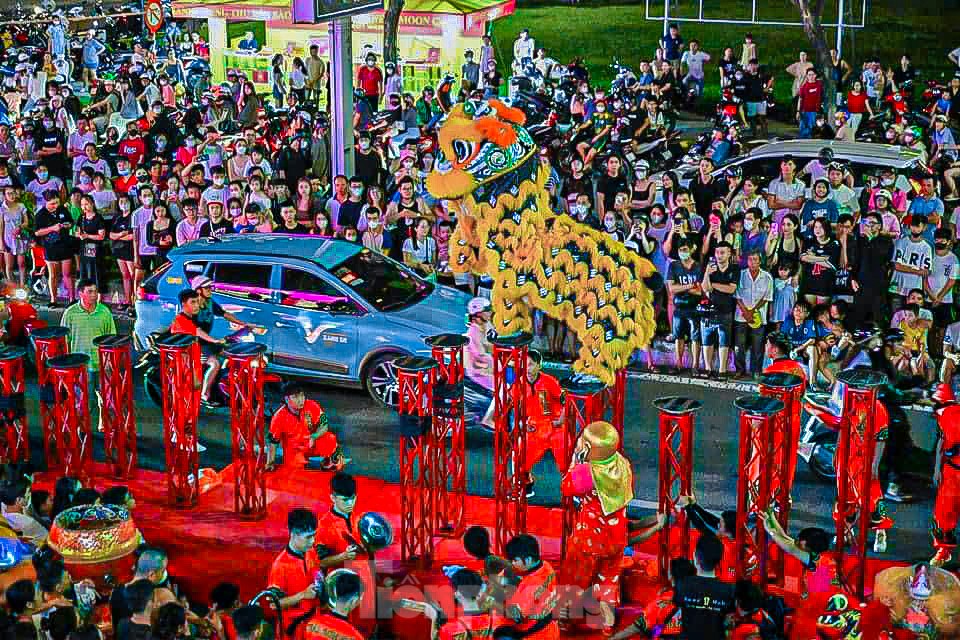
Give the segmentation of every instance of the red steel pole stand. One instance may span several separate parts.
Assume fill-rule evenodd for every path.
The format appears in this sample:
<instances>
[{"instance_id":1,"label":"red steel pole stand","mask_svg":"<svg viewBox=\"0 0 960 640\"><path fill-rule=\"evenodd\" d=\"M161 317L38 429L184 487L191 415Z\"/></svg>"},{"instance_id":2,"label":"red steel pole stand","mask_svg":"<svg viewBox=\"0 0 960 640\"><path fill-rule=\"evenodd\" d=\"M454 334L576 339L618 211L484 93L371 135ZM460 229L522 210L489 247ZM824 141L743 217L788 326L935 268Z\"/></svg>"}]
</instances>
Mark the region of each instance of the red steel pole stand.
<instances>
[{"instance_id":1,"label":"red steel pole stand","mask_svg":"<svg viewBox=\"0 0 960 640\"><path fill-rule=\"evenodd\" d=\"M735 540L736 579L750 578L764 588L767 582L768 552L766 529L757 525L755 535L751 535L749 528L750 522L760 522L771 505L771 488L773 473L773 432L776 423L783 420L784 404L779 399L756 395L738 397L733 404L740 410L739 464L737 506L737 526ZM759 570L752 566L754 560L759 563Z\"/></svg>"},{"instance_id":2,"label":"red steel pole stand","mask_svg":"<svg viewBox=\"0 0 960 640\"><path fill-rule=\"evenodd\" d=\"M100 422L103 429L105 456L112 469L113 476L121 479L130 477L137 466L137 437L133 393L132 343L130 336L112 334L96 337L93 342L97 346L100 364L99 375L99 387L102 398L102 405L100 411Z\"/></svg>"},{"instance_id":3,"label":"red steel pole stand","mask_svg":"<svg viewBox=\"0 0 960 640\"><path fill-rule=\"evenodd\" d=\"M433 485L427 441L430 437L433 391L438 371L437 362L429 358L415 357L399 357L393 363L397 373L398 389L398 410L402 419L400 446L401 522L401 554L403 562L412 562L422 569L428 567L432 561L433 549L432 529Z\"/></svg>"},{"instance_id":4,"label":"red steel pole stand","mask_svg":"<svg viewBox=\"0 0 960 640\"><path fill-rule=\"evenodd\" d=\"M652 403L659 411L659 432L658 497L660 513L675 514L679 496L692 494L692 487L694 420L695 413L701 409L702 403L696 400L680 397L662 397ZM675 517L671 516L658 535L658 577L662 584L668 583L670 560L674 557L688 557L690 548L690 530L685 514L681 513Z\"/></svg>"},{"instance_id":5,"label":"red steel pole stand","mask_svg":"<svg viewBox=\"0 0 960 640\"><path fill-rule=\"evenodd\" d=\"M616 371L614 385L604 388L601 398L602 404L602 414L596 419L603 419L608 418L610 423L616 428L620 436L619 447L622 453L624 446L624 421L627 372L625 368Z\"/></svg>"},{"instance_id":6,"label":"red steel pole stand","mask_svg":"<svg viewBox=\"0 0 960 640\"><path fill-rule=\"evenodd\" d=\"M800 434L800 418L802 394L804 386L803 378L787 373L762 374L760 379L759 390L760 395L780 400L784 405L784 410L778 417L773 428L772 452L773 458L769 492L770 500L775 506L776 516L784 531L788 530L789 518L792 502L792 488L797 462L797 451ZM768 577L773 579L773 583L782 588L784 582L784 557L779 547L773 546L768 559Z\"/></svg>"},{"instance_id":7,"label":"red steel pole stand","mask_svg":"<svg viewBox=\"0 0 960 640\"><path fill-rule=\"evenodd\" d=\"M564 393L564 415L565 425L563 447L563 459L557 461L561 472L565 472L570 466L573 451L580 434L586 426L602 418L607 387L593 379L567 378L560 383ZM573 533L575 506L571 498L562 498L563 518L561 558L565 558L567 542Z\"/></svg>"},{"instance_id":8,"label":"red steel pole stand","mask_svg":"<svg viewBox=\"0 0 960 640\"><path fill-rule=\"evenodd\" d=\"M866 595L866 564L867 542L872 512L871 497L871 484L874 479L874 464L876 449L876 437L875 408L879 387L887 383L887 376L876 371L855 369L842 372L838 375L839 384L843 384L843 403L839 437L836 454L838 490L837 506L834 511L837 546L836 550L837 576L845 591L864 602ZM850 540L850 553L845 555L845 540Z\"/></svg>"},{"instance_id":9,"label":"red steel pole stand","mask_svg":"<svg viewBox=\"0 0 960 640\"><path fill-rule=\"evenodd\" d=\"M25 407L24 349L20 347L2 347L0 351L0 425L3 431L0 435L0 464L28 462L30 456L28 422Z\"/></svg>"},{"instance_id":10,"label":"red steel pole stand","mask_svg":"<svg viewBox=\"0 0 960 640\"><path fill-rule=\"evenodd\" d=\"M267 512L265 462L264 395L264 355L267 350L266 345L255 343L239 343L226 348L228 389L230 397L232 442L232 461L234 473L234 513L245 519L256 520L266 518Z\"/></svg>"},{"instance_id":11,"label":"red steel pole stand","mask_svg":"<svg viewBox=\"0 0 960 640\"><path fill-rule=\"evenodd\" d=\"M89 357L85 354L74 353L49 359L47 363L48 384L52 387L53 397L53 409L54 445L59 466L49 468L60 470L64 475L83 479L88 477L90 465L92 461L93 445L88 395L89 383L88 373Z\"/></svg>"},{"instance_id":12,"label":"red steel pole stand","mask_svg":"<svg viewBox=\"0 0 960 640\"><path fill-rule=\"evenodd\" d=\"M196 505L199 495L199 455L197 445L197 427L202 372L199 345L195 337L184 334L171 334L156 342L160 354L163 402L163 414L165 453L165 468L167 476L167 497L170 504L176 507L191 507Z\"/></svg>"},{"instance_id":13,"label":"red steel pole stand","mask_svg":"<svg viewBox=\"0 0 960 640\"><path fill-rule=\"evenodd\" d=\"M68 328L57 326L51 326L36 329L30 334L35 348L35 362L37 371L40 405L40 418L45 460L49 468L57 468L62 466L62 461L57 457L55 445L56 439L54 432L52 401L52 396L48 389L47 370L47 361L51 358L67 354L67 336L69 332Z\"/></svg>"},{"instance_id":14,"label":"red steel pole stand","mask_svg":"<svg viewBox=\"0 0 960 640\"><path fill-rule=\"evenodd\" d=\"M465 527L466 463L464 409L464 379L463 348L469 340L464 336L459 334L440 334L426 339L426 344L432 348L432 356L438 365L438 377L434 389L434 408L430 444L434 469L434 534L450 537L460 537Z\"/></svg>"},{"instance_id":15,"label":"red steel pole stand","mask_svg":"<svg viewBox=\"0 0 960 640\"><path fill-rule=\"evenodd\" d=\"M527 375L527 357L532 335L525 333L508 337L498 337L492 340L494 367L493 379L494 389L494 455L495 545L498 552L502 553L508 541L516 535L526 532L527 503L526 498L526 477L523 471L525 465L527 421L525 402L528 384Z\"/></svg>"}]
</instances>

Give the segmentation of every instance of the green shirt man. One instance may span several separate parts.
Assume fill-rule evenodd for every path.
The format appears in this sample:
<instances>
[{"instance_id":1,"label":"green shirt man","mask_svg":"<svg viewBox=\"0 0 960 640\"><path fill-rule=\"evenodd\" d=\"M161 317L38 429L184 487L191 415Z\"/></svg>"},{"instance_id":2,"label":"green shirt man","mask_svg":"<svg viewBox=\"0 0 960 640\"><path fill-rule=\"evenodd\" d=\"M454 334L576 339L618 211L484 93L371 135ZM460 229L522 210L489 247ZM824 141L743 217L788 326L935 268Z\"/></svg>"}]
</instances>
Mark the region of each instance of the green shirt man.
<instances>
[{"instance_id":1,"label":"green shirt man","mask_svg":"<svg viewBox=\"0 0 960 640\"><path fill-rule=\"evenodd\" d=\"M90 357L90 371L99 371L98 348L93 343L94 339L104 335L115 334L117 331L115 322L111 312L106 306L99 302L99 293L96 284L89 280L81 280L78 286L79 301L66 309L61 319L61 325L71 330L67 336L70 353L83 353Z\"/></svg>"}]
</instances>

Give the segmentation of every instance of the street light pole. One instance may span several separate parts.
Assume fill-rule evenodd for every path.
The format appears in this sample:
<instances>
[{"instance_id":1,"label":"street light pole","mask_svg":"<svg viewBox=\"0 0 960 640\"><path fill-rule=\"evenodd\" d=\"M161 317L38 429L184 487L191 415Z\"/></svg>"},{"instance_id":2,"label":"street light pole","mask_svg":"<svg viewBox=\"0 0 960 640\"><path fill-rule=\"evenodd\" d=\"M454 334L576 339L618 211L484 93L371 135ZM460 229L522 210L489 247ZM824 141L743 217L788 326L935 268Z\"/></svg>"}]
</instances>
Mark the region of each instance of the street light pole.
<instances>
[{"instance_id":1,"label":"street light pole","mask_svg":"<svg viewBox=\"0 0 960 640\"><path fill-rule=\"evenodd\" d=\"M336 18L329 23L331 88L331 156L333 175L353 176L354 171L354 135L352 122L353 115L352 23L350 17Z\"/></svg>"}]
</instances>

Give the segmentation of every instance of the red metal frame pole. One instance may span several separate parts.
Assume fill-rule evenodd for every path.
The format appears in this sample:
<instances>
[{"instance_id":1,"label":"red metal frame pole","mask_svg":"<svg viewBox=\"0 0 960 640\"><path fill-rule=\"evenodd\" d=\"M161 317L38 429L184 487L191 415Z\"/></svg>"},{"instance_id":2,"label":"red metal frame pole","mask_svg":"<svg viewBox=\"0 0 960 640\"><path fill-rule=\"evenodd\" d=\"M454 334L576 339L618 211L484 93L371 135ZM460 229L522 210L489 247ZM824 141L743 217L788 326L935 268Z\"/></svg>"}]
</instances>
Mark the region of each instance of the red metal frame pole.
<instances>
[{"instance_id":1,"label":"red metal frame pole","mask_svg":"<svg viewBox=\"0 0 960 640\"><path fill-rule=\"evenodd\" d=\"M495 544L498 553L502 553L508 541L516 535L526 532L526 520L527 510L525 465L527 422L525 403L528 383L527 376L527 357L532 335L525 333L508 337L498 337L492 340L494 367L493 379L494 387L494 460Z\"/></svg>"},{"instance_id":2,"label":"red metal frame pole","mask_svg":"<svg viewBox=\"0 0 960 640\"><path fill-rule=\"evenodd\" d=\"M19 347L1 347L0 352L0 423L4 432L0 435L0 464L27 462L30 456L28 422L25 405L24 349Z\"/></svg>"},{"instance_id":3,"label":"red metal frame pole","mask_svg":"<svg viewBox=\"0 0 960 640\"><path fill-rule=\"evenodd\" d=\"M114 476L121 479L130 477L137 467L137 437L133 393L132 343L130 336L112 334L95 338L93 342L97 346L100 366L99 371L99 388L102 399L102 405L100 409L100 423L103 429L105 457L111 468Z\"/></svg>"},{"instance_id":4,"label":"red metal frame pole","mask_svg":"<svg viewBox=\"0 0 960 640\"><path fill-rule=\"evenodd\" d=\"M438 363L438 378L434 387L434 409L430 442L434 468L434 534L460 538L465 527L466 462L463 383L464 379L463 348L469 340L461 334L441 334L426 339L427 345L431 347L433 359Z\"/></svg>"},{"instance_id":5,"label":"red metal frame pole","mask_svg":"<svg viewBox=\"0 0 960 640\"><path fill-rule=\"evenodd\" d=\"M401 357L394 360L393 365L397 373L398 389L398 412L403 420L400 441L401 525L401 557L403 562L412 562L422 568L428 567L432 561L433 551L432 526L433 490L427 442L431 426L431 416L433 408L433 390L438 370L437 362L429 358L415 357Z\"/></svg>"},{"instance_id":6,"label":"red metal frame pole","mask_svg":"<svg viewBox=\"0 0 960 640\"><path fill-rule=\"evenodd\" d=\"M696 400L680 397L663 397L652 402L659 412L658 512L666 514L675 514L679 496L692 494L693 484L692 474L693 470L694 414L701 409L702 403ZM669 579L669 565L672 557L688 557L690 546L689 524L682 510L675 518L671 516L658 535L658 579L664 585Z\"/></svg>"},{"instance_id":7,"label":"red metal frame pole","mask_svg":"<svg viewBox=\"0 0 960 640\"><path fill-rule=\"evenodd\" d=\"M856 369L842 372L838 376L839 383L843 385L843 404L839 438L836 454L837 466L838 498L834 514L836 533L836 573L844 590L864 602L866 595L866 564L867 542L872 512L871 497L871 485L874 480L874 462L876 451L876 423L875 408L879 387L887 383L887 377L879 372ZM844 553L847 539L851 541L849 554Z\"/></svg>"},{"instance_id":8,"label":"red metal frame pole","mask_svg":"<svg viewBox=\"0 0 960 640\"><path fill-rule=\"evenodd\" d=\"M737 526L735 540L735 567L737 579L750 578L764 588L767 582L768 550L766 530L761 526L755 526L756 532L751 535L750 522L756 523L762 520L771 504L771 488L773 472L773 432L775 424L783 419L784 405L779 399L758 395L750 395L737 398L734 403L739 410L739 465L737 503ZM759 569L752 565L758 561Z\"/></svg>"},{"instance_id":9,"label":"red metal frame pole","mask_svg":"<svg viewBox=\"0 0 960 640\"><path fill-rule=\"evenodd\" d=\"M564 417L565 423L562 460L557 461L561 472L569 468L573 451L580 434L586 426L602 418L607 387L598 381L568 378L560 382L564 393ZM562 498L563 514L561 548L561 558L565 558L567 542L573 534L575 514L575 504L571 498Z\"/></svg>"},{"instance_id":10,"label":"red metal frame pole","mask_svg":"<svg viewBox=\"0 0 960 640\"><path fill-rule=\"evenodd\" d=\"M784 531L788 531L789 519L792 503L792 488L797 462L797 451L799 439L801 403L804 381L798 376L787 373L762 374L759 386L760 395L780 400L784 405L784 409L774 424L772 436L772 472L769 491L770 501L774 506L776 517ZM767 575L778 586L782 587L784 583L784 557L779 547L774 546L770 551Z\"/></svg>"},{"instance_id":11,"label":"red metal frame pole","mask_svg":"<svg viewBox=\"0 0 960 640\"><path fill-rule=\"evenodd\" d=\"M256 520L265 518L267 514L265 459L264 398L264 355L267 350L266 345L255 343L238 343L223 351L227 359L227 376L231 410L232 460L234 475L234 512L242 518Z\"/></svg>"},{"instance_id":12,"label":"red metal frame pole","mask_svg":"<svg viewBox=\"0 0 960 640\"><path fill-rule=\"evenodd\" d=\"M64 475L84 479L88 477L92 460L93 447L88 392L89 387L88 368L90 359L86 354L75 353L48 359L47 364L48 384L52 387L53 405L54 446L60 466L52 467Z\"/></svg>"},{"instance_id":13,"label":"red metal frame pole","mask_svg":"<svg viewBox=\"0 0 960 640\"><path fill-rule=\"evenodd\" d=\"M197 444L197 425L202 374L199 343L195 337L184 334L172 334L157 341L160 360L163 401L163 419L168 502L174 507L191 507L196 505L199 497L199 456Z\"/></svg>"},{"instance_id":14,"label":"red metal frame pole","mask_svg":"<svg viewBox=\"0 0 960 640\"><path fill-rule=\"evenodd\" d=\"M603 405L601 415L596 419L602 419L609 414L608 418L610 423L616 428L620 436L619 445L621 453L624 447L624 422L627 372L625 368L616 371L614 385L604 388L601 398Z\"/></svg>"},{"instance_id":15,"label":"red metal frame pole","mask_svg":"<svg viewBox=\"0 0 960 640\"><path fill-rule=\"evenodd\" d=\"M58 458L56 453L52 401L52 395L48 387L47 372L47 361L51 358L67 354L67 336L69 332L68 328L57 326L39 328L32 331L30 335L35 349L35 362L37 371L40 405L40 413L41 429L45 460L48 468L57 468L62 467L62 461Z\"/></svg>"}]
</instances>

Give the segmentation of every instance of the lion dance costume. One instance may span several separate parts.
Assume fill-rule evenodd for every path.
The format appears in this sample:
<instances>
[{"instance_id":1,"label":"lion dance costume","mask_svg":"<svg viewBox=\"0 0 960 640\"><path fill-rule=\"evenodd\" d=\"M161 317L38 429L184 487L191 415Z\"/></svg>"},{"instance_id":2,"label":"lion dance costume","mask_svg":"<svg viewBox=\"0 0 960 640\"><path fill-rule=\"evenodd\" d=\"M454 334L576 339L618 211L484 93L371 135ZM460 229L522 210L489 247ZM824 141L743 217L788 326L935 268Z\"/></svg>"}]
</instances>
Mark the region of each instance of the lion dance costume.
<instances>
[{"instance_id":1,"label":"lion dance costume","mask_svg":"<svg viewBox=\"0 0 960 640\"><path fill-rule=\"evenodd\" d=\"M459 201L458 223L450 241L450 265L455 272L489 275L494 281L492 293L493 327L500 336L531 330L533 307L571 326L581 344L575 370L596 377L605 384L613 385L616 372L626 366L633 351L649 344L655 329L651 289L659 289L663 282L653 265L619 242L565 215L553 213L545 186L549 174L539 162L536 144L524 128L524 114L495 100L466 102L453 107L439 131L440 156L425 185L434 197Z\"/></svg>"},{"instance_id":2,"label":"lion dance costume","mask_svg":"<svg viewBox=\"0 0 960 640\"><path fill-rule=\"evenodd\" d=\"M960 405L956 401L952 391L948 385L942 385L936 390L935 399L938 404L936 415L940 438L938 448L940 454L939 460L937 492L933 514L932 533L936 553L931 563L937 567L949 561L957 544L956 530L960 513Z\"/></svg>"},{"instance_id":3,"label":"lion dance costume","mask_svg":"<svg viewBox=\"0 0 960 640\"><path fill-rule=\"evenodd\" d=\"M960 629L960 581L950 572L925 564L910 567L892 567L877 574L874 586L874 598L889 607L893 631L892 637L896 639L922 640L935 640L941 638L954 638Z\"/></svg>"},{"instance_id":4,"label":"lion dance costume","mask_svg":"<svg viewBox=\"0 0 960 640\"><path fill-rule=\"evenodd\" d=\"M561 492L566 497L573 497L579 502L572 535L567 547L567 556L564 563L564 583L592 590L591 595L611 613L619 605L620 595L619 577L624 548L627 542L627 527L626 506L633 497L633 477L630 462L619 451L619 434L613 426L605 422L593 422L585 428L576 445L574 460L561 481Z\"/></svg>"}]
</instances>

